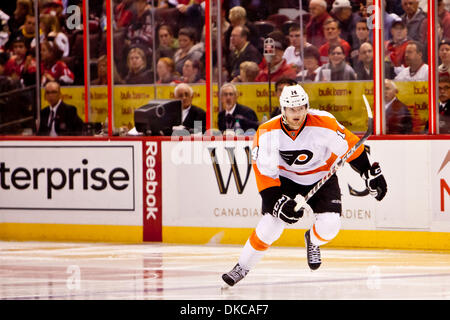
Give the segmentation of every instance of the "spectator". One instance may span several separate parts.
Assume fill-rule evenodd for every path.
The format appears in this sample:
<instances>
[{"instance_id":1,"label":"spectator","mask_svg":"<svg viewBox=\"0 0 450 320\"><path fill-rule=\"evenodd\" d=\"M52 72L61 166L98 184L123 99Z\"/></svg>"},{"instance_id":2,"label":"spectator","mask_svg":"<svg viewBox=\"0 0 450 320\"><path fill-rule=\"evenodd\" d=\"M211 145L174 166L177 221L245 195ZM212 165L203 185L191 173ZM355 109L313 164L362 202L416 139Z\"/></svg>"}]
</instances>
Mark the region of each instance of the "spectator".
<instances>
[{"instance_id":1,"label":"spectator","mask_svg":"<svg viewBox=\"0 0 450 320\"><path fill-rule=\"evenodd\" d=\"M180 28L178 35L179 48L174 55L175 69L181 75L184 62L188 59L195 61L199 61L202 57L204 53L204 44L200 42L196 44L196 37L195 30L191 28Z\"/></svg>"},{"instance_id":2,"label":"spectator","mask_svg":"<svg viewBox=\"0 0 450 320\"><path fill-rule=\"evenodd\" d=\"M132 21L133 17L132 6L134 0L122 0L122 2L121 2L115 6L114 11L114 17L117 29L127 28Z\"/></svg>"},{"instance_id":3,"label":"spectator","mask_svg":"<svg viewBox=\"0 0 450 320\"><path fill-rule=\"evenodd\" d=\"M315 81L351 81L356 80L356 74L354 70L351 66L346 63L345 58L344 47L339 44L337 45L331 45L328 51L329 59L329 63L322 65Z\"/></svg>"},{"instance_id":4,"label":"spectator","mask_svg":"<svg viewBox=\"0 0 450 320\"><path fill-rule=\"evenodd\" d=\"M344 59L349 57L351 49L349 43L340 37L340 29L339 24L335 19L329 18L331 19L326 20L323 25L325 38L327 42L320 47L319 46L319 51L321 60L321 64L324 64L328 62L328 54L330 46L335 45L340 45L344 50Z\"/></svg>"},{"instance_id":5,"label":"spectator","mask_svg":"<svg viewBox=\"0 0 450 320\"><path fill-rule=\"evenodd\" d=\"M177 82L180 75L176 72L175 68L175 64L174 62L171 58L165 57L158 59L157 65L157 69L156 69L158 77L158 81L157 82L158 84L167 83Z\"/></svg>"},{"instance_id":6,"label":"spectator","mask_svg":"<svg viewBox=\"0 0 450 320\"><path fill-rule=\"evenodd\" d=\"M128 84L149 84L154 82L153 72L147 68L147 58L144 50L138 47L130 48L130 50L127 57L127 61L128 73L124 80Z\"/></svg>"},{"instance_id":7,"label":"spectator","mask_svg":"<svg viewBox=\"0 0 450 320\"><path fill-rule=\"evenodd\" d=\"M407 46L405 52L405 61L408 66L401 71L395 78L395 80L400 81L428 81L428 65L424 63L423 58L423 47L419 42L415 41L410 41Z\"/></svg>"},{"instance_id":8,"label":"spectator","mask_svg":"<svg viewBox=\"0 0 450 320\"><path fill-rule=\"evenodd\" d=\"M204 10L201 4L204 0L194 0L192 1L186 1L186 3L179 3L176 7L181 14L179 24L180 28L193 28L195 31L195 43L201 40L200 38L204 24L205 19L204 14L205 16Z\"/></svg>"},{"instance_id":9,"label":"spectator","mask_svg":"<svg viewBox=\"0 0 450 320\"><path fill-rule=\"evenodd\" d=\"M450 39L450 12L446 9L445 5L444 0L438 0L438 18L439 22L442 27L442 31L443 31L442 37L445 39Z\"/></svg>"},{"instance_id":10,"label":"spectator","mask_svg":"<svg viewBox=\"0 0 450 320\"><path fill-rule=\"evenodd\" d=\"M225 39L225 34L228 30L231 25L227 20L227 15L228 11L224 7L224 3L225 2L221 1L221 9L220 13L221 15L218 23L217 15L213 14L211 17L211 29L210 27L211 32L217 40L217 32L219 24L221 29L221 42L223 50L227 49L226 48ZM205 42L206 26L203 26L201 37L201 41ZM217 12L217 2L213 1L211 4L212 12ZM229 44L229 38L228 40L228 46Z\"/></svg>"},{"instance_id":11,"label":"spectator","mask_svg":"<svg viewBox=\"0 0 450 320\"><path fill-rule=\"evenodd\" d=\"M355 41L354 34L356 27L356 23L361 19L357 13L353 13L351 4L349 0L334 0L332 7L331 13L336 20L339 24L341 32L340 37L346 41L352 46Z\"/></svg>"},{"instance_id":12,"label":"spectator","mask_svg":"<svg viewBox=\"0 0 450 320\"><path fill-rule=\"evenodd\" d=\"M302 54L301 50L311 46L311 44L307 42L306 31L303 27L303 38L301 34L301 30L299 25L294 25L289 28L289 38L290 46L287 47L283 55L283 57L289 65L294 65L298 72L302 68L303 64L302 59ZM303 40L303 45L302 43Z\"/></svg>"},{"instance_id":13,"label":"spectator","mask_svg":"<svg viewBox=\"0 0 450 320\"><path fill-rule=\"evenodd\" d=\"M74 74L62 60L61 62L62 53L56 45L52 42L45 40L41 43L41 72L42 76L41 80L43 85L50 81L56 81L62 84L72 84L74 81Z\"/></svg>"},{"instance_id":14,"label":"spectator","mask_svg":"<svg viewBox=\"0 0 450 320\"><path fill-rule=\"evenodd\" d=\"M405 12L401 17L402 20L406 25L408 32L408 37L413 40L420 41L421 39L421 28L422 24L427 24L427 16L419 6L419 0L401 0L402 7Z\"/></svg>"},{"instance_id":15,"label":"spectator","mask_svg":"<svg viewBox=\"0 0 450 320\"><path fill-rule=\"evenodd\" d=\"M367 20L365 19L360 19L356 24L356 28L354 32L354 40L352 46L352 50L350 54L350 59L353 66L356 66L359 60L358 58L359 54L360 47L363 43L367 42L371 43L369 36L369 30L367 24Z\"/></svg>"},{"instance_id":16,"label":"spectator","mask_svg":"<svg viewBox=\"0 0 450 320\"><path fill-rule=\"evenodd\" d=\"M356 64L354 69L357 75L357 80L373 80L373 47L370 42L366 42L361 45L360 49L359 60ZM395 76L394 68L392 64L389 60L384 60L384 72L385 78L389 79L393 79Z\"/></svg>"},{"instance_id":17,"label":"spectator","mask_svg":"<svg viewBox=\"0 0 450 320\"><path fill-rule=\"evenodd\" d=\"M360 80L373 80L373 48L371 44L367 42L362 44L359 51L359 63L357 63L355 67L355 71L357 75L357 79Z\"/></svg>"},{"instance_id":18,"label":"spectator","mask_svg":"<svg viewBox=\"0 0 450 320\"><path fill-rule=\"evenodd\" d=\"M172 28L168 25L160 25L158 32L159 41L159 45L156 51L156 62L162 57L168 57L173 59L175 53L179 48L178 40L174 36Z\"/></svg>"},{"instance_id":19,"label":"spectator","mask_svg":"<svg viewBox=\"0 0 450 320\"><path fill-rule=\"evenodd\" d=\"M306 48L304 52L304 69L300 72L297 75L296 81L301 82L308 82L315 81L317 75L320 70L320 55L318 50L315 46L311 46Z\"/></svg>"},{"instance_id":20,"label":"spectator","mask_svg":"<svg viewBox=\"0 0 450 320\"><path fill-rule=\"evenodd\" d=\"M312 0L309 2L309 6L310 20L306 26L307 38L311 44L318 48L326 43L324 32L324 22L332 17L327 13L327 4L325 0Z\"/></svg>"},{"instance_id":21,"label":"spectator","mask_svg":"<svg viewBox=\"0 0 450 320\"><path fill-rule=\"evenodd\" d=\"M259 65L260 71L258 75L255 80L258 82L265 82L269 81L269 75L271 80L275 82L282 78L296 79L297 69L295 66L287 64L287 63L283 56L286 46L284 39L284 35L279 31L273 31L268 36L274 40L275 46L275 53L269 65L264 57L262 61Z\"/></svg>"},{"instance_id":22,"label":"spectator","mask_svg":"<svg viewBox=\"0 0 450 320\"><path fill-rule=\"evenodd\" d=\"M240 74L234 78L233 77L232 83L237 82L256 82L256 80L255 80L258 75L260 70L258 64L252 61L245 61L240 64Z\"/></svg>"},{"instance_id":23,"label":"spectator","mask_svg":"<svg viewBox=\"0 0 450 320\"><path fill-rule=\"evenodd\" d=\"M192 101L194 94L193 88L184 83L180 83L175 87L174 94L175 98L182 100L182 126L186 129L188 129L190 133L197 133L199 128L203 134L206 130L206 112L198 106L192 105Z\"/></svg>"},{"instance_id":24,"label":"spectator","mask_svg":"<svg viewBox=\"0 0 450 320\"><path fill-rule=\"evenodd\" d=\"M12 17L8 20L9 30L9 31L13 32L17 30L24 24L26 16L29 15L33 15L33 2L30 0L16 0L16 8L14 12Z\"/></svg>"},{"instance_id":25,"label":"spectator","mask_svg":"<svg viewBox=\"0 0 450 320\"><path fill-rule=\"evenodd\" d=\"M439 44L439 48L438 53L441 63L438 68L439 73L439 77L445 76L450 77L450 40L444 39L446 40L442 40Z\"/></svg>"},{"instance_id":26,"label":"spectator","mask_svg":"<svg viewBox=\"0 0 450 320\"><path fill-rule=\"evenodd\" d=\"M240 128L245 132L250 129L256 130L259 125L258 119L255 112L249 107L237 103L237 95L238 95L236 87L230 83L225 83L220 90L220 97L223 109L218 115L218 129L223 132L227 130L236 130Z\"/></svg>"},{"instance_id":27,"label":"spectator","mask_svg":"<svg viewBox=\"0 0 450 320\"><path fill-rule=\"evenodd\" d=\"M44 2L42 6L42 13L47 14L54 15L52 16L60 17L63 15L63 11L64 7L62 0L48 0Z\"/></svg>"},{"instance_id":28,"label":"spectator","mask_svg":"<svg viewBox=\"0 0 450 320\"><path fill-rule=\"evenodd\" d=\"M24 37L19 35L12 42L12 49L13 55L7 62L4 69L4 75L12 78L13 81L19 81L25 85L30 85L35 83L36 64L35 59L33 59L31 55L28 55L28 49L26 46L26 41Z\"/></svg>"},{"instance_id":29,"label":"spectator","mask_svg":"<svg viewBox=\"0 0 450 320\"><path fill-rule=\"evenodd\" d=\"M54 81L50 81L45 84L45 92L44 96L50 105L41 110L40 121L38 129L38 135L52 136L69 135L80 135L82 132L83 122L78 116L76 107L65 103L62 100L62 96L59 83Z\"/></svg>"},{"instance_id":30,"label":"spectator","mask_svg":"<svg viewBox=\"0 0 450 320\"><path fill-rule=\"evenodd\" d=\"M408 134L412 132L412 118L407 106L403 103L397 98L398 90L394 82L385 78L384 96L386 113L385 117L386 121L386 134Z\"/></svg>"},{"instance_id":31,"label":"spectator","mask_svg":"<svg viewBox=\"0 0 450 320\"><path fill-rule=\"evenodd\" d=\"M153 40L153 36L152 32L153 28L151 7L146 0L135 0L133 4L134 11L135 13L132 21L128 25L127 29L126 42L128 46L139 45L144 46L148 48L152 47Z\"/></svg>"},{"instance_id":32,"label":"spectator","mask_svg":"<svg viewBox=\"0 0 450 320\"><path fill-rule=\"evenodd\" d=\"M35 16L33 15L27 15L24 23L19 29L11 34L11 38L14 39L18 37L18 36L22 36L24 39L28 48L31 48L31 44L35 36Z\"/></svg>"},{"instance_id":33,"label":"spectator","mask_svg":"<svg viewBox=\"0 0 450 320\"><path fill-rule=\"evenodd\" d=\"M61 30L63 30L66 24L66 19L64 13L64 8L72 4L73 4L77 5L82 11L82 1L77 1L79 0L68 2L65 0L65 5L63 4L63 0L48 0L50 1L46 1L40 13L47 15L50 15L56 17L56 19L61 28ZM66 32L71 31L69 27L69 30L66 29Z\"/></svg>"},{"instance_id":34,"label":"spectator","mask_svg":"<svg viewBox=\"0 0 450 320\"><path fill-rule=\"evenodd\" d=\"M281 95L283 88L286 86L296 85L297 83L297 81L291 79L285 78L283 78L276 81L275 85L275 89L277 100L278 102ZM281 114L281 110L280 107L276 107L272 112L270 116L270 118L272 118L276 116ZM306 60L306 55L305 58Z\"/></svg>"},{"instance_id":35,"label":"spectator","mask_svg":"<svg viewBox=\"0 0 450 320\"><path fill-rule=\"evenodd\" d=\"M387 0L383 1L386 2L386 11L398 15L398 16L404 13L404 12L401 5L401 1L395 0Z\"/></svg>"},{"instance_id":36,"label":"spectator","mask_svg":"<svg viewBox=\"0 0 450 320\"><path fill-rule=\"evenodd\" d=\"M395 67L400 67L405 64L405 55L406 47L408 44L407 29L405 23L400 20L394 22L391 29L392 39L385 42L386 55L390 60Z\"/></svg>"},{"instance_id":37,"label":"spectator","mask_svg":"<svg viewBox=\"0 0 450 320\"><path fill-rule=\"evenodd\" d=\"M231 35L234 28L238 26L244 27L248 30L247 33L247 39L253 46L257 48L259 40L258 36L258 32L252 23L247 20L246 10L240 6L234 6L229 12L228 17L231 25L229 27L225 32L224 37L225 42L225 46L224 50L225 55L228 55L230 51L234 50L231 41Z\"/></svg>"},{"instance_id":38,"label":"spectator","mask_svg":"<svg viewBox=\"0 0 450 320\"><path fill-rule=\"evenodd\" d=\"M61 30L60 24L57 17L53 15L47 14L42 14L40 17L40 29L42 32L40 38L41 44L43 40L50 41L57 45L57 46L62 53L64 57L68 57L70 52L70 46L69 41L67 35L63 32ZM36 38L34 38L31 43L31 48L35 47Z\"/></svg>"},{"instance_id":39,"label":"spectator","mask_svg":"<svg viewBox=\"0 0 450 320\"><path fill-rule=\"evenodd\" d=\"M180 80L181 82L190 83L203 83L206 81L202 78L201 73L201 66L199 61L195 60L193 61L189 59L187 59L184 64L183 68L183 72L181 77Z\"/></svg>"},{"instance_id":40,"label":"spectator","mask_svg":"<svg viewBox=\"0 0 450 320\"><path fill-rule=\"evenodd\" d=\"M439 89L439 133L450 133L450 77L444 76L439 78L439 85L438 83Z\"/></svg>"},{"instance_id":41,"label":"spectator","mask_svg":"<svg viewBox=\"0 0 450 320\"><path fill-rule=\"evenodd\" d=\"M235 26L231 34L231 39L230 39L233 50L227 57L226 61L227 69L230 79L232 79L237 76L240 72L240 64L245 61L252 61L259 64L262 60L262 56L256 47L251 44L248 40L248 28L241 26Z\"/></svg>"},{"instance_id":42,"label":"spectator","mask_svg":"<svg viewBox=\"0 0 450 320\"><path fill-rule=\"evenodd\" d=\"M91 81L91 85L107 85L108 81L107 74L107 55L103 55L98 58L97 63L97 77L95 80Z\"/></svg>"},{"instance_id":43,"label":"spectator","mask_svg":"<svg viewBox=\"0 0 450 320\"><path fill-rule=\"evenodd\" d=\"M20 85L19 81L14 81L11 77L7 76L4 74L4 70L6 65L9 60L9 54L6 52L1 52L0 50L0 93L7 92L16 89L20 87Z\"/></svg>"}]
</instances>

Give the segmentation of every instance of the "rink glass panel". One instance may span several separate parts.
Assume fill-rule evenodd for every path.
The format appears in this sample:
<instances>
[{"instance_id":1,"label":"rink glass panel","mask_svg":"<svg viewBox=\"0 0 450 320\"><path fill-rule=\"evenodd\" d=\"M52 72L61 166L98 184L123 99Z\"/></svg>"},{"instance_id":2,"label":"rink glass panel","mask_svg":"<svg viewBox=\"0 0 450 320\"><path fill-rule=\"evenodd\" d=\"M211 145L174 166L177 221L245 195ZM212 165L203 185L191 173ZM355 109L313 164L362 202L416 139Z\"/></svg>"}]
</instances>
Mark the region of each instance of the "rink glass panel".
<instances>
[{"instance_id":1,"label":"rink glass panel","mask_svg":"<svg viewBox=\"0 0 450 320\"><path fill-rule=\"evenodd\" d=\"M71 11L71 19L67 19L65 28L71 31L70 41L72 50L69 56L63 59L76 76L73 84L62 87L63 97L66 102L76 106L80 117L84 120L104 126L108 113L108 88L104 81L97 82L102 62L108 50L107 45L108 34L105 25L106 15L106 1L99 5L90 0L86 13L96 17L89 22L88 49L89 54L88 63L90 92L87 113L85 107L85 78L83 58L85 54L82 30L86 28L81 18L78 23L73 14L83 15L83 8ZM157 17L153 16L152 31L153 38L151 43L140 44L147 52L147 66L153 73L153 78L147 83L127 84L120 81L119 77L125 77L127 72L126 57L130 45L126 40L128 30L115 26L112 38L112 49L116 70L108 70L115 74L113 85L113 126L116 131L121 127L129 129L134 126L133 111L153 98L173 98L174 84L155 85L158 78L155 69L157 61L154 53L158 47L157 27L168 20L163 14ZM370 79L366 81L314 82L310 83L302 82L310 94L313 108L331 112L340 122L356 133L365 131L366 121L361 96L364 92L372 105L373 83ZM38 111L47 105L42 93L38 102L35 86L30 85L23 88L13 88L3 91L0 97L0 135L27 135L35 133L35 123ZM413 119L412 133L418 134L425 133L428 120L428 81L419 82L395 82L399 88L399 99L406 104ZM271 108L277 108L278 104L273 81L269 89L269 82L252 83L237 84L239 95L238 102L251 107L257 114L259 120L267 117ZM225 82L224 77L220 78L223 65L215 48L219 48L217 24L217 17L222 14L217 9L217 0L210 1L211 9L212 57L213 62L212 83L212 127L217 127L217 115L221 108L217 93L220 86ZM193 84L195 94L193 103L206 110L206 87L204 83ZM302 36L309 15L294 15L288 20L300 23ZM0 8L7 13L11 10L6 3L1 3ZM437 128L443 117L437 111ZM390 6L385 9L389 13L395 12ZM281 30L287 35L288 30L281 25ZM440 41L441 35L436 33L436 42ZM229 7L230 1L224 1L224 7ZM91 130L86 134L95 134L96 130ZM426 41L425 52L431 41ZM304 46L299 55L304 56ZM441 61L437 59L436 71ZM308 8L302 7L303 12L307 12ZM437 0L433 5L438 8ZM35 15L42 14L41 9ZM12 106L18 106L11 112ZM306 39L308 43L314 39Z\"/></svg>"}]
</instances>

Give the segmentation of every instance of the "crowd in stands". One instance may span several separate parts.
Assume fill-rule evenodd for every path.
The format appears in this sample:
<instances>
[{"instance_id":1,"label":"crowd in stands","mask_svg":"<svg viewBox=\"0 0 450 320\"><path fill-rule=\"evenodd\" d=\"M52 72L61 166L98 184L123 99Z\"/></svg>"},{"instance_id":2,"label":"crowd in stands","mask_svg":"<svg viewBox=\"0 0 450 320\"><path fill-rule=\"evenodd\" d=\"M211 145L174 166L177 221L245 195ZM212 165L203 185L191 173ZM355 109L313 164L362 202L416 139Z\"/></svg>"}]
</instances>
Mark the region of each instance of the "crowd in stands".
<instances>
[{"instance_id":1,"label":"crowd in stands","mask_svg":"<svg viewBox=\"0 0 450 320\"><path fill-rule=\"evenodd\" d=\"M293 19L277 12L281 8L299 9L299 2L286 0L274 1L223 0L221 28L222 68L223 80L237 82L267 82L270 76L272 81L285 77L302 81L347 81L372 79L373 33L370 26L373 21L373 0L302 0L303 17ZM204 12L205 0L115 0L113 5L114 51L115 84L194 83L205 81ZM33 0L16 0L14 10L0 10L1 27L0 36L0 50L3 55L2 75L23 86L35 83L36 65L41 66L41 82L55 80L64 85L80 85L84 83L83 69L83 24L73 25L72 11L66 11L69 6L78 6L81 12L82 0L39 0L40 62L36 63L35 50L36 45L35 28L36 21ZM426 0L384 0L385 77L394 80L427 80L428 69ZM106 7L103 0L91 0L89 4L89 26L91 79L96 84L105 84L103 58L106 54ZM450 12L446 10L444 0L438 0L438 40L444 43L439 50L439 73L448 73L449 59L444 52L448 46L450 35ZM275 39L275 56L268 62L263 54L263 40L268 37ZM213 16L213 33L217 31L217 18ZM217 57L213 56L214 67L218 68Z\"/></svg>"},{"instance_id":2,"label":"crowd in stands","mask_svg":"<svg viewBox=\"0 0 450 320\"><path fill-rule=\"evenodd\" d=\"M272 81L285 77L302 81L338 81L369 80L373 78L373 33L370 25L373 21L373 0L302 0L303 17L301 27L299 17L292 19L277 12L281 8L299 9L298 1L268 1L223 0L222 4L221 39L223 75L225 81L242 82L266 82L270 76ZM113 5L114 49L115 84L147 84L156 83L205 82L204 14L204 0L170 0L166 1L132 0L115 0ZM419 0L384 0L385 77L394 80L427 80L428 68L426 2ZM83 85L83 24L74 26L69 23L72 18L66 8L74 5L82 8L82 0L39 0L40 53L41 81L56 80L63 85ZM25 86L35 83L36 58L34 49L36 45L35 28L36 21L33 0L17 0L12 14L6 10L1 11L0 51L9 58L3 65L2 76ZM99 80L106 53L106 7L103 0L91 0L90 4L89 28L91 77L95 84L105 84L105 76ZM449 59L444 52L450 37L450 15L445 6L444 0L438 0L438 40L445 44L439 47L440 73L448 73ZM263 40L268 37L275 39L275 56L268 62L263 54ZM217 31L217 18L213 17L213 33ZM217 57L213 55L214 67L218 68Z\"/></svg>"},{"instance_id":3,"label":"crowd in stands","mask_svg":"<svg viewBox=\"0 0 450 320\"><path fill-rule=\"evenodd\" d=\"M216 15L212 15L213 81L221 74L223 82L236 83L278 81L284 79L306 82L373 80L373 0L285 0L272 1L252 0L221 0L222 15L219 28ZM205 0L114 0L112 4L113 36L113 71L115 84L160 84L205 83ZM2 2L0 9L0 88L19 88L36 84L36 73L39 67L41 85L56 82L63 86L84 84L84 52L82 16L74 17L81 14L83 0L16 0L15 3ZM384 77L396 81L428 81L428 39L427 0L383 0L384 46ZM89 45L91 85L107 85L107 34L106 1L89 0ZM439 78L450 78L450 14L443 0L438 0L438 23L437 27ZM269 37L273 39L274 51L270 57L264 55L264 40ZM281 8L289 8L305 14L294 17L278 13ZM36 15L33 1L39 1L39 11ZM39 24L39 36L35 37L37 15ZM38 39L40 51L37 60L36 49ZM220 46L222 55L216 54ZM219 55L223 60L218 64Z\"/></svg>"}]
</instances>

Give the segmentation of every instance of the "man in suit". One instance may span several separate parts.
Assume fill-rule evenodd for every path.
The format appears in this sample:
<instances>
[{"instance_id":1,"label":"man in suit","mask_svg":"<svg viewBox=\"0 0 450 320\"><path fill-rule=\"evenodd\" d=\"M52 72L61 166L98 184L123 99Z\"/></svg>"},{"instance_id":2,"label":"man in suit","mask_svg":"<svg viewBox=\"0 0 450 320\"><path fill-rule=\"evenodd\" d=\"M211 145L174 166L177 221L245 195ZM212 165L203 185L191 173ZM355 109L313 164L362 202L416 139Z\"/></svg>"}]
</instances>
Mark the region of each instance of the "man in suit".
<instances>
[{"instance_id":1,"label":"man in suit","mask_svg":"<svg viewBox=\"0 0 450 320\"><path fill-rule=\"evenodd\" d=\"M256 114L252 109L246 106L237 103L237 90L235 86L230 83L226 83L221 87L220 92L220 97L223 109L218 115L218 124L219 130L223 132L227 130L227 129L236 130L240 128L245 132L250 129L256 130L258 128L259 124Z\"/></svg>"},{"instance_id":2,"label":"man in suit","mask_svg":"<svg viewBox=\"0 0 450 320\"><path fill-rule=\"evenodd\" d=\"M227 70L229 74L229 81L240 74L240 64L245 61L252 61L258 64L262 61L262 56L258 49L248 41L249 33L247 27L239 25L239 26L234 27L231 33L230 43L233 49L231 51L226 60Z\"/></svg>"},{"instance_id":3,"label":"man in suit","mask_svg":"<svg viewBox=\"0 0 450 320\"><path fill-rule=\"evenodd\" d=\"M187 129L191 133L204 133L206 129L206 112L199 107L192 105L192 101L194 93L193 89L188 84L184 83L180 83L175 87L174 94L175 98L182 100L182 123L183 129Z\"/></svg>"},{"instance_id":4,"label":"man in suit","mask_svg":"<svg viewBox=\"0 0 450 320\"><path fill-rule=\"evenodd\" d=\"M65 135L81 135L83 127L83 122L78 115L76 107L63 102L59 83L55 81L48 81L45 86L45 98L49 103L50 105L41 110L40 117L40 122L38 130L38 135L56 136Z\"/></svg>"},{"instance_id":5,"label":"man in suit","mask_svg":"<svg viewBox=\"0 0 450 320\"><path fill-rule=\"evenodd\" d=\"M407 106L403 103L397 98L398 90L394 82L388 79L385 79L385 89L384 93L385 97L386 119L386 134L408 134L412 133L412 118Z\"/></svg>"},{"instance_id":6,"label":"man in suit","mask_svg":"<svg viewBox=\"0 0 450 320\"><path fill-rule=\"evenodd\" d=\"M450 133L450 77L444 76L439 78L439 85L438 83L439 89L439 133L446 133L446 134Z\"/></svg>"}]
</instances>

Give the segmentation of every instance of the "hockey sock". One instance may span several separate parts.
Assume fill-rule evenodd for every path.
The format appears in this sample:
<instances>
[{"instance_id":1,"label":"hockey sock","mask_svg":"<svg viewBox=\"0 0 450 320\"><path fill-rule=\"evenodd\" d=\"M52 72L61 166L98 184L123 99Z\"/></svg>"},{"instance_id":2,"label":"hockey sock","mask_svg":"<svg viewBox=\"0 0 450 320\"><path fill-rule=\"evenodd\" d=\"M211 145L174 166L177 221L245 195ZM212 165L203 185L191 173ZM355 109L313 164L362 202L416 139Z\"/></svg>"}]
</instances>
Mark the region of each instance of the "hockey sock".
<instances>
[{"instance_id":1,"label":"hockey sock","mask_svg":"<svg viewBox=\"0 0 450 320\"><path fill-rule=\"evenodd\" d=\"M280 237L284 229L285 225L283 221L267 214L262 217L262 218L254 231L247 241L241 253L239 260L240 266L248 270L252 269L260 260L264 255L266 251L271 245L275 241Z\"/></svg>"},{"instance_id":2,"label":"hockey sock","mask_svg":"<svg viewBox=\"0 0 450 320\"><path fill-rule=\"evenodd\" d=\"M340 229L341 225L340 215L338 213L334 213L328 212L330 213L324 213L316 214L316 220L310 231L311 242L315 245L323 245L335 238L338 233Z\"/></svg>"}]
</instances>

